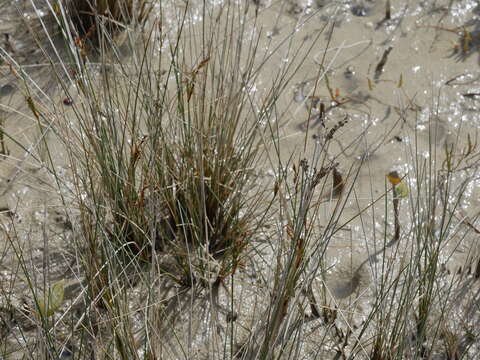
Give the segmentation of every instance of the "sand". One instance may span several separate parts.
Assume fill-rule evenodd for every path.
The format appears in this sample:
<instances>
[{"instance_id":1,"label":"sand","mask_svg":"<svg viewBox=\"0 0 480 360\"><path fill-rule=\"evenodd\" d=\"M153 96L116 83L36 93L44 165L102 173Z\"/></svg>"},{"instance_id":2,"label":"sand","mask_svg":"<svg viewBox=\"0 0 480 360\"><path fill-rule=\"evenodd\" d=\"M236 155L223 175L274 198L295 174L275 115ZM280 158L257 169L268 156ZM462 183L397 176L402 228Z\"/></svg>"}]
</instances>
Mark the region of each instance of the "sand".
<instances>
[{"instance_id":1,"label":"sand","mask_svg":"<svg viewBox=\"0 0 480 360\"><path fill-rule=\"evenodd\" d=\"M385 1L358 1L281 1L258 1L258 15L251 9L251 35L260 35L259 53L271 56L268 67L262 69L251 91L260 100L279 68L286 65L300 66L280 97L275 112L280 131L281 156L285 161L293 151L300 156L310 157L329 130L344 120L328 150L329 157L339 163L338 170L347 179L348 197L344 194L345 207L338 221L340 230L331 238L325 258L326 275L313 281L316 287L327 286L331 303L345 310L360 313L368 308L377 290L374 283L384 272L383 263L401 264L409 258L419 220L414 217L413 206L419 198L417 171L423 162L433 161L439 169L444 163L446 147L465 148L468 137L476 139L480 121L478 116L480 91L478 6L475 1L391 1L390 19L386 19ZM81 279L75 278L76 256L70 244L74 235L70 219L75 219L76 209L65 209L62 203L73 198L68 180L69 163L61 144L48 127L48 121L60 121L54 116L44 120L41 127L25 103L26 89L4 62L0 67L0 119L5 133L10 136L3 141L9 153L0 160L0 216L5 230L0 238L0 284L5 285L17 271L18 260L13 245L23 248L35 260L28 265L39 272L37 281L41 284L46 261L60 263L50 275L52 281L67 277L72 290L67 296L71 301L78 293ZM31 44L22 43L14 14L0 16L0 33L13 34L0 40L0 47L4 52L13 46L19 59L27 65L26 71L47 90L59 112L72 115L72 108L63 102L67 96L62 90L50 88L48 66L38 70L30 59L23 56ZM474 233L464 222L453 232L439 259L446 275L460 276L475 265L469 262L477 250ZM474 219L478 215L480 188L477 166L473 163L464 165L452 186L459 189L463 179L470 179L457 215ZM390 187L385 175L392 170L398 171L409 188L409 197L400 201L401 241L391 243L393 228L392 195L385 193ZM17 280L12 298L14 304L32 303L28 285ZM316 220L321 235L321 227L329 218L338 201L334 199L322 204ZM48 167L41 163L50 155L56 171L65 176L65 184L59 189ZM259 170L266 182L271 181L273 169L267 166ZM238 314L248 313L249 300L237 307ZM320 103L324 104L326 111L323 118L319 116ZM321 69L325 70L322 81L314 83ZM170 12L180 11L181 5L172 4ZM472 34L473 39L465 43L466 30ZM49 153L42 146L44 140L48 143ZM39 104L47 111L51 104ZM266 250L267 256L272 256L272 251ZM309 107L312 103L316 105L310 112ZM307 148L303 151L306 136Z\"/></svg>"}]
</instances>

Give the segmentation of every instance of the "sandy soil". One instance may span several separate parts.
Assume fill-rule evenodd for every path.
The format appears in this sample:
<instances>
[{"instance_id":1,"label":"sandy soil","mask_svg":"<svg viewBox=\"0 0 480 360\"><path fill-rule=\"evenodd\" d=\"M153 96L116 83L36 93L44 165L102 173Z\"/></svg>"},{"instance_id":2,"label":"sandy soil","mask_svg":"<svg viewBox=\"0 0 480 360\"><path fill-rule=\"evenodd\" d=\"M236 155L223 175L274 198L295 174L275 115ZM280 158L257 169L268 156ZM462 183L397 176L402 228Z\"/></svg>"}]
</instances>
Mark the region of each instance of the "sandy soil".
<instances>
[{"instance_id":1,"label":"sandy soil","mask_svg":"<svg viewBox=\"0 0 480 360\"><path fill-rule=\"evenodd\" d=\"M418 0L392 0L389 20L384 1L259 0L258 17L251 34L261 34L260 51L272 56L273 65L261 72L254 90L260 98L279 68L287 63L301 66L278 102L276 121L281 125L282 156L286 158L294 151L300 153L308 135L308 154L329 130L341 121L347 122L337 133L334 143L328 150L331 157L337 160L341 174L358 173L357 177L350 176L348 182L353 189L339 223L349 223L331 241L327 254L328 275L326 281L332 299L338 306L357 311L368 304L375 291L372 280L381 276L377 253L385 247L385 235L389 240L392 230L393 211L389 199L387 211L383 199L370 206L385 193L387 172L398 170L410 188L411 202L402 199L400 214L403 242L388 249L384 257L399 263L408 253L414 221L410 204L415 202L418 180L415 175L416 159L428 161L431 156L440 167L444 158L445 145L451 144L460 149L467 143L467 134L476 139L480 121L478 115L480 95L479 45L478 36L480 29L476 1ZM39 124L25 104L26 86L12 76L8 66L4 62L0 67L0 119L9 138L3 140L9 152L0 162L0 216L5 229L0 240L0 284L7 284L13 273L19 272L13 244L5 234L18 237L15 243L28 250L36 260L30 266L38 271L38 283L42 283L41 269L47 267L45 253L50 252L50 260L61 264L51 279L67 278L73 289L79 280L74 278L75 256L70 247L72 225L66 216L60 195L69 196L68 186L59 191L51 174L39 161L50 155L58 173L68 174L68 162L55 136ZM451 274L468 267L469 255L477 251L472 234L461 228L444 250L441 261ZM27 51L15 34L19 34L11 19L0 16L0 33L12 33L11 39L1 38L0 47L4 51L13 46L18 54ZM474 180L461 205L462 214L475 218L480 207L480 181ZM73 110L62 102L66 96L62 91L48 89L60 110L67 113ZM31 302L28 287L18 282L15 303ZM320 224L328 218L335 204L333 200L324 204L317 220ZM48 70L30 71L25 70L48 88ZM315 80L325 53L323 64L326 74L316 87ZM458 174L458 184L467 176L477 176L474 170ZM320 102L327 108L323 121L318 116ZM388 254L398 247L401 254L392 260ZM267 180L272 178L272 169L261 169ZM41 141L48 141L49 154L42 151ZM317 104L309 118L309 106L313 100ZM353 215L366 208L361 216L349 222ZM465 38L467 29L472 35L472 41ZM20 56L27 65L35 65ZM247 311L239 306L238 313ZM68 296L76 296L74 289ZM252 25L255 18L252 7ZM384 225L387 212L388 224Z\"/></svg>"},{"instance_id":2,"label":"sandy soil","mask_svg":"<svg viewBox=\"0 0 480 360\"><path fill-rule=\"evenodd\" d=\"M329 150L330 156L338 161L343 174L359 172L353 183L353 191L339 222L347 222L362 209L368 208L361 216L352 221L331 241L327 256L331 269L327 282L334 298L351 300L359 296L365 300L365 291L372 279L380 277L375 254L385 247L384 233L391 237L393 212L390 202L388 212L389 225L385 230L385 204L383 200L369 206L384 194L386 183L385 175L392 170L399 170L410 187L411 201L415 201L418 180L415 174L416 158L426 162L432 156L439 165L444 159L445 145L465 146L467 134L476 137L478 125L476 92L479 86L478 54L474 40L463 50L461 26L468 23L475 32L476 9L474 2L463 1L449 6L449 1L391 1L391 19L385 21L386 9L384 1L333 2L325 1L264 1L259 15L257 31L263 31L265 35L259 46L281 64L302 64L279 102L277 121L281 124L283 157L287 158L294 151L301 152L308 126L308 146L312 153L316 141L342 120L347 120ZM441 260L452 273L463 267L476 247L471 241L461 241L462 245L458 247L462 235L457 234ZM397 245L406 250L411 246L412 208L403 200L400 217L404 241ZM464 214L475 217L479 208L477 183L475 180L461 206ZM262 72L257 84L258 93L267 88L277 69L273 67ZM328 48L323 65L327 70L329 90L324 80L315 87L315 80L328 42ZM318 115L318 107L313 109L309 120L309 106L312 98L326 105L327 112L322 125ZM334 207L334 202L324 206L319 223L325 223ZM334 18L335 22L330 40L331 26L327 21ZM288 39L292 31L298 31L293 39ZM338 98L334 102L331 93Z\"/></svg>"}]
</instances>

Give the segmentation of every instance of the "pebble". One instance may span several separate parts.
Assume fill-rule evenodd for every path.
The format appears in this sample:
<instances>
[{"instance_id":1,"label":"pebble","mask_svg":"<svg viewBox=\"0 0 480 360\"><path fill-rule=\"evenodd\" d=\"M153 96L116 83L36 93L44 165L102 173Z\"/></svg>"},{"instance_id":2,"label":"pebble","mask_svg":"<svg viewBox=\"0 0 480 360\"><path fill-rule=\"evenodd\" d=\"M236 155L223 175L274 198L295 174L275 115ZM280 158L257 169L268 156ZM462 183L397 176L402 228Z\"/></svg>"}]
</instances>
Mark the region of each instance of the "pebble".
<instances>
[{"instance_id":1,"label":"pebble","mask_svg":"<svg viewBox=\"0 0 480 360\"><path fill-rule=\"evenodd\" d=\"M10 84L7 84L1 87L0 88L0 96L5 96L9 95L14 91L14 87Z\"/></svg>"},{"instance_id":2,"label":"pebble","mask_svg":"<svg viewBox=\"0 0 480 360\"><path fill-rule=\"evenodd\" d=\"M70 351L66 346L62 351L60 355L60 359L71 359L73 355L72 351Z\"/></svg>"},{"instance_id":3,"label":"pebble","mask_svg":"<svg viewBox=\"0 0 480 360\"><path fill-rule=\"evenodd\" d=\"M275 177L275 173L273 169L267 169L266 174L266 175L271 177Z\"/></svg>"},{"instance_id":4,"label":"pebble","mask_svg":"<svg viewBox=\"0 0 480 360\"><path fill-rule=\"evenodd\" d=\"M374 1L371 1L365 0L363 1L359 1L354 5L352 5L351 9L352 15L360 17L364 17L372 15L374 5L375 5ZM370 6L367 4L370 3Z\"/></svg>"},{"instance_id":5,"label":"pebble","mask_svg":"<svg viewBox=\"0 0 480 360\"><path fill-rule=\"evenodd\" d=\"M348 66L345 71L344 74L345 78L350 79L355 75L354 67L352 66Z\"/></svg>"},{"instance_id":6,"label":"pebble","mask_svg":"<svg viewBox=\"0 0 480 360\"><path fill-rule=\"evenodd\" d=\"M306 96L304 95L304 91L305 83L300 83L299 86L298 84L294 90L294 101L298 103L302 102L305 100Z\"/></svg>"},{"instance_id":7,"label":"pebble","mask_svg":"<svg viewBox=\"0 0 480 360\"><path fill-rule=\"evenodd\" d=\"M69 106L73 104L73 100L70 98L66 98L63 100L63 104L67 106Z\"/></svg>"}]
</instances>

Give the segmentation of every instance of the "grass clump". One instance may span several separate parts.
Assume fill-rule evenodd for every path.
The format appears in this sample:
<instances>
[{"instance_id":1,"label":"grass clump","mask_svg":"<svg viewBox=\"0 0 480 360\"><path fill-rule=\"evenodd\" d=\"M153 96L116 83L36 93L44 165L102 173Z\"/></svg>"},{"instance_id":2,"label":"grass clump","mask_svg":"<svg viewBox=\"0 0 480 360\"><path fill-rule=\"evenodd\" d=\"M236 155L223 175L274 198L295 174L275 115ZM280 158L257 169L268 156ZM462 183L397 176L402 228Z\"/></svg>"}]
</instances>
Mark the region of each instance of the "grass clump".
<instances>
[{"instance_id":1,"label":"grass clump","mask_svg":"<svg viewBox=\"0 0 480 360\"><path fill-rule=\"evenodd\" d=\"M450 247L460 236L459 228L475 232L475 220L461 215L462 195L474 178L477 147L469 135L465 149L447 144L444 155L428 151L434 160L419 161L420 150L412 147L411 170L388 172L390 184L374 193L375 174L370 174L371 199L360 198L357 187L362 172L373 156L354 156L357 146L367 139L370 124L345 148L336 138L360 121L348 113L353 110L333 93L326 49L311 95L301 92L297 111L282 103L285 91L305 60L294 56L310 38L297 44L294 36L298 23L278 44L259 30L262 2L228 2L216 6L206 1L178 5L129 1L46 2L47 16L36 19L47 31L36 39L40 46L46 36L45 63L54 70L55 92L44 92L26 66L11 61L15 54L2 55L24 82L27 116L33 115L40 131L41 155L35 158L58 191L73 234L67 241L74 260L58 277L50 274L50 241L47 225L42 227L42 274L37 274L39 266L26 258L13 220L4 230L20 265L16 277L25 282L32 300L22 313L11 295L5 297L5 306L31 326L22 325L16 342L30 345L27 358L57 358L71 352L75 358L161 359L180 358L284 359L313 358L356 359L449 358L465 356L475 340L470 324L455 328L446 319L454 314L453 299L462 298L464 282L445 278L441 265L453 252ZM304 105L308 108L307 131L298 154L283 146L284 117L297 116ZM280 48L282 53L280 69L268 67ZM391 135L397 123L373 147L372 155ZM10 338L1 345L5 357L13 352ZM318 91L329 93L333 104L326 107ZM318 124L313 141L307 134ZM406 117L410 110L399 108L398 113ZM334 273L341 265L348 274ZM344 233L350 234L349 245L345 244ZM68 171L58 167L60 157ZM9 142L15 138L2 130ZM464 183L457 178L467 172ZM364 246L353 244L366 238ZM362 112L360 119L372 120Z\"/></svg>"},{"instance_id":2,"label":"grass clump","mask_svg":"<svg viewBox=\"0 0 480 360\"><path fill-rule=\"evenodd\" d=\"M178 48L186 48L188 44L180 30L174 48L156 64L147 60L155 46L163 46L162 40L158 43L145 42L139 64L121 65L103 64L112 68L102 72L101 91L96 90L97 83L89 75L90 68L81 63L77 64L78 81L85 97L86 116L79 119L79 136L88 140L79 147L69 147L73 158L82 160L75 168L83 170L79 177L82 188L89 188L91 197L82 207L93 218L83 222L87 227L85 233L98 233L89 226L93 224L110 224L111 228L101 229L108 244L115 244L112 251L125 250L125 264L134 259L150 263L153 252L158 251L173 255L175 266L169 273L178 282L185 285L202 282L206 272L211 263L219 261L218 277L212 281L219 281L235 270L245 247L258 224L254 221L256 214L248 187L254 184L256 164L262 139L262 124L269 113L269 103L261 104L258 112L253 109L248 89L255 75L251 72L239 73L236 69L244 67L240 47L231 52L222 43L239 39L218 37L218 33L209 34L198 62L187 69L187 61ZM230 26L237 20L233 18L224 26Z\"/></svg>"}]
</instances>

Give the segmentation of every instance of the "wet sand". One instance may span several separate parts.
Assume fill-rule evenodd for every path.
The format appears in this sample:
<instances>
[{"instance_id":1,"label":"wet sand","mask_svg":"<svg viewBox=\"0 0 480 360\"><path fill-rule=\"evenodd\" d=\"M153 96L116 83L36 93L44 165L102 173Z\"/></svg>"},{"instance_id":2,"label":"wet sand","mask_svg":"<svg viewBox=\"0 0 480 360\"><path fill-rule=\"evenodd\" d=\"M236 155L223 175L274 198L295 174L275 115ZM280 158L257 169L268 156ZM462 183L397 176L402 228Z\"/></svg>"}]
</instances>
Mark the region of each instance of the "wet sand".
<instances>
[{"instance_id":1,"label":"wet sand","mask_svg":"<svg viewBox=\"0 0 480 360\"><path fill-rule=\"evenodd\" d=\"M368 307L375 292L375 280L382 276L381 261L400 263L409 257L408 249L413 246L415 221L411 204L416 202L418 182L415 169L419 161L433 159L440 167L445 158L445 147L451 145L462 149L467 143L467 133L475 140L479 126L480 78L478 40L465 44L463 25L477 39L479 13L474 1L391 1L390 19L386 19L385 1L259 1L257 17L252 6L252 34L260 34L259 52L271 55L271 66L262 70L253 90L259 100L269 87L278 69L286 64L299 66L288 87L281 95L276 108L281 140L282 156L285 160L294 152L301 155L307 135L307 159L313 151L315 144L340 122L344 121L327 152L339 165L338 169L345 177L348 172L359 175L346 177L348 188L352 189L338 224L349 223L331 239L325 259L326 277L317 281L319 288L324 280L329 291L331 304L347 310ZM4 63L0 75L0 112L5 130L18 144L6 138L7 156L1 160L0 179L2 222L11 228L13 221L22 244L40 257L47 233L51 246L69 250L66 244L73 235L63 209L60 193L48 171L40 165L45 155L37 145L46 138L57 171L68 174L68 162L60 144L54 135L40 129L35 118L25 105L25 87L13 78ZM451 276L468 268L472 253L478 251L474 234L465 228L454 234L439 259ZM410 189L410 198L402 200L400 208L401 242L389 244L393 231L393 211L390 198L381 200L388 185L385 175L392 170L400 171ZM476 179L469 186L461 206L462 214L475 219L480 207L480 183ZM5 238L0 241L5 254L1 265L4 282L16 260ZM67 114L73 110L64 103L65 93L59 90L52 93L54 105ZM323 204L317 220L320 225L328 220L337 200ZM473 167L469 173L459 173L457 187L466 176L477 178L478 170ZM24 286L17 295L17 304L29 294ZM2 33L12 26L0 14ZM260 169L266 181L271 181L270 169ZM238 313L248 312L249 301L239 306ZM34 73L36 79L44 79L45 74ZM320 82L314 80L325 70ZM62 190L67 199L69 195L68 188ZM4 38L1 48L9 46ZM363 214L350 221L361 210Z\"/></svg>"}]
</instances>

